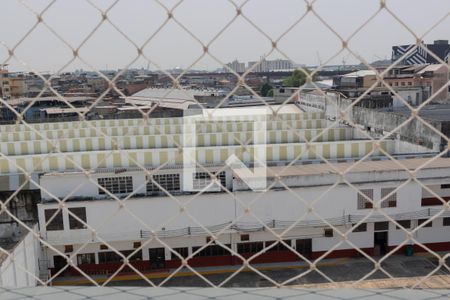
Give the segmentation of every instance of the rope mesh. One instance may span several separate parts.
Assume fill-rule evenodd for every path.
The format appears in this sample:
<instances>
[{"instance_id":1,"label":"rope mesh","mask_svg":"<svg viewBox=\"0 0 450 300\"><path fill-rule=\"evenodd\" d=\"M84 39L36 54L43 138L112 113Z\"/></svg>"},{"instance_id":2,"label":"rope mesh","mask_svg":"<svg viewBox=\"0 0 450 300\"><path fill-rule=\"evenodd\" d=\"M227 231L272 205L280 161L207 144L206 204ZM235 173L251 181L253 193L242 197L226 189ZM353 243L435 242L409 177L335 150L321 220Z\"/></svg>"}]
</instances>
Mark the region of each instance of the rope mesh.
<instances>
[{"instance_id":1,"label":"rope mesh","mask_svg":"<svg viewBox=\"0 0 450 300\"><path fill-rule=\"evenodd\" d=\"M44 82L44 88L20 111L7 99L0 99L0 104L17 120L15 125L1 125L2 144L0 171L5 175L20 178L18 188L5 195L1 202L0 217L12 220L26 237L12 250L0 246L2 262L1 286L6 287L17 279L8 279L12 265L15 273L24 273L29 285L56 285L70 277L77 284L100 286L121 285L123 276L134 275L133 283L163 288L189 273L197 279L195 285L215 287L239 286L238 277L244 273L254 273L255 287L263 279L266 286L283 287L302 286L313 273L324 286L340 287L342 282L326 265L336 263L335 254L349 248L357 260L369 263L371 269L350 280L349 287L360 287L374 278L398 279L389 265L409 244L425 253L435 262L431 268L407 281L397 280L398 287L422 288L434 278L450 271L446 260L450 254L417 237L429 225L435 226L450 216L448 199L432 188L429 182L446 173L431 174L447 156L449 140L433 122L421 115L421 111L443 92L449 92L449 80L415 107L385 79L412 53L419 50L433 58L450 72L450 65L422 43L436 27L443 25L450 12L443 6L443 16L418 33L391 8L390 1L380 0L378 8L350 33L344 35L322 15L318 7L322 1L298 1L298 17L278 35L269 34L267 28L252 18L251 10L257 1L226 1L234 11L233 16L208 40L199 37L177 12L191 3L186 0L173 2L149 1L155 8L146 17L165 15L154 31L141 28L147 37L138 43L116 22L117 9L122 9L125 1L80 1L80 5L96 12L95 24L79 43L74 43L47 18L51 11L60 10L62 1L52 0L40 8L28 1L17 1L35 22L12 45L0 40L5 55L0 56L3 64L18 64ZM290 53L296 50L283 48L283 41L296 30L309 30L301 26L307 18L313 18L337 43L338 50L314 69L298 68L306 77L306 83L329 104L336 105L336 118L326 118L318 114L310 119L286 119L285 110L311 90L304 86L277 105L272 105L249 84L253 71L274 55L293 62ZM151 116L159 107L155 104L149 109L136 104L120 87L119 80L139 62L145 62L172 86L160 98L170 98L171 91L176 90L206 112L199 120L188 117L177 125L175 118L165 123ZM404 30L408 32L414 45L384 69L377 69L351 45L356 38L372 39L363 30L382 14L387 14ZM349 55L375 74L375 81L343 109L315 80L330 62L344 55ZM246 158L264 149L264 161L269 148L256 137L262 133L267 144L277 144L277 130L292 139L285 144L302 144L299 148L288 149L284 160L263 162L255 155L246 165L264 167L265 189L252 192L240 191L239 187L250 185L237 169L232 172L233 187L219 174L230 171L230 166L215 157L223 152ZM377 136L354 121L353 115L368 95L382 86L410 112L398 126ZM256 32L257 39L270 45L258 62L243 72L237 72L215 52L216 44L237 23L244 24ZM205 59L212 61L234 77L236 84L212 109L191 95L182 80ZM80 63L106 82L106 87L85 111L81 111L51 83L74 63ZM99 70L83 51L106 25L120 37L119 43L132 48L134 53L112 78ZM164 35L168 26L176 26L198 49L198 55L179 73L168 72L149 49ZM40 29L48 30L56 43L72 54L50 77L38 70L37 62L21 59L20 49ZM442 149L416 154L414 165L394 153L401 143L395 137L414 123L441 139ZM48 92L77 114L72 123L50 123L47 127L26 121L28 111ZM141 118L114 124L111 120L90 121L90 113L106 99L113 92L141 114ZM220 115L221 109L239 90L244 90L261 104L258 108L264 110L264 118L244 116L226 118ZM387 248L385 253L376 255L367 250L354 234L361 235L361 239L375 239L365 226L381 226L388 221L389 234L403 232L402 241ZM25 220L14 212L14 203L18 203L21 193L32 187L44 196L38 218L47 231ZM361 171L375 165L376 161L402 174L376 197ZM285 277L266 270L261 262L264 256L284 250L300 271ZM161 255L180 261L175 266L151 270L135 263L135 257L150 249L164 248L167 253ZM274 198L280 192L293 209L297 209L296 218L270 218L262 213L268 193ZM442 205L400 211L393 209L414 195L404 195L404 189L412 184ZM211 276L208 269L195 262L211 251L231 258L233 267L219 277ZM335 158L320 145L337 143L341 134L346 138L350 128L359 157ZM159 222L150 224L140 211L146 207L133 204L143 199L142 191L150 187L164 197L166 207L146 213ZM96 273L79 262L94 263L86 254L94 251L94 245L117 259L113 271ZM173 185L181 185L180 179L164 175L187 167L202 174L192 180L200 186L189 193L177 193ZM324 207L335 207L338 212L349 200L339 198L345 188L355 195L352 206L361 205L361 211L341 214L325 213ZM321 238L331 235L327 249L312 255L295 241ZM323 183L291 183L292 170L311 172L312 176L325 173ZM94 216L83 217L72 209L82 200L89 212L92 203L100 211L94 227L90 221ZM66 175L81 178L64 196L56 194L54 189ZM82 230L72 233L51 234L48 228L63 220ZM107 232L120 215L125 215L137 230L128 230L125 223L123 232ZM131 146L127 139L135 146L148 136L161 142L162 152ZM225 200L206 216L200 212L204 198L214 202L219 196ZM206 145L214 140L221 151L210 159L201 159L199 152L208 157ZM235 218L226 222L212 221L215 215L233 209ZM127 188L126 178L132 172L142 173L145 179ZM84 190L97 189L103 200L80 198ZM247 233L251 237L264 234L264 238L246 246L239 242ZM185 246L173 241L186 237L193 242L189 251L179 250ZM39 254L35 264L26 261L30 246ZM98 181L103 173L111 174L124 182ZM236 126L225 144L219 141L218 133L228 136L230 123ZM72 168L66 173L51 169L55 162ZM125 241L135 241L131 250L119 250L118 245ZM97 139L104 149L89 149L90 139ZM76 142L86 148L70 151L67 144ZM115 209L102 211L102 207L95 203L106 203ZM58 268L50 261L55 257L63 258ZM123 163L123 170L112 164L117 158ZM320 191L315 194L308 192L306 186ZM174 226L180 219L189 226ZM166 275L159 277L154 274L163 269ZM29 153L22 153L24 139ZM53 209L48 216L43 211L47 207ZM97 261L103 251L95 250ZM334 194L334 204L326 197ZM91 151L97 158L84 156ZM2 170L7 164L10 175ZM153 163L153 157L159 157L159 163ZM110 186L115 185L118 190L113 192ZM303 229L304 235L294 236ZM185 164L176 161L181 157Z\"/></svg>"}]
</instances>

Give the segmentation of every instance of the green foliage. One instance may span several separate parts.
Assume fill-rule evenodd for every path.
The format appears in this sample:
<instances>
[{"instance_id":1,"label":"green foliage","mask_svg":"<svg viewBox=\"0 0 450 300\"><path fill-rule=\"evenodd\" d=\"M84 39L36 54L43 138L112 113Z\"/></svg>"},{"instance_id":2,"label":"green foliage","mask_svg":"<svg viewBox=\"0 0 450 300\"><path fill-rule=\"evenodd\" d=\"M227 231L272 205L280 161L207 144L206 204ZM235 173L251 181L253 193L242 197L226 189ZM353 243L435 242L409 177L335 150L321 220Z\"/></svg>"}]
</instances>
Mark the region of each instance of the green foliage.
<instances>
[{"instance_id":1,"label":"green foliage","mask_svg":"<svg viewBox=\"0 0 450 300\"><path fill-rule=\"evenodd\" d=\"M283 86L290 87L299 87L305 83L306 81L306 75L302 70L298 69L296 69L291 76L288 77L283 80ZM307 69L303 69L307 72L306 73L310 74L312 72L311 71ZM315 75L314 77L313 75L313 81L314 79Z\"/></svg>"},{"instance_id":2,"label":"green foliage","mask_svg":"<svg viewBox=\"0 0 450 300\"><path fill-rule=\"evenodd\" d=\"M273 97L274 93L273 89L272 89L268 91L267 96L268 97Z\"/></svg>"},{"instance_id":3,"label":"green foliage","mask_svg":"<svg viewBox=\"0 0 450 300\"><path fill-rule=\"evenodd\" d=\"M269 92L271 92L272 90L272 95L273 97L273 88L270 84L266 83L264 83L261 87L260 91L261 95L262 96L264 97L269 96Z\"/></svg>"}]
</instances>

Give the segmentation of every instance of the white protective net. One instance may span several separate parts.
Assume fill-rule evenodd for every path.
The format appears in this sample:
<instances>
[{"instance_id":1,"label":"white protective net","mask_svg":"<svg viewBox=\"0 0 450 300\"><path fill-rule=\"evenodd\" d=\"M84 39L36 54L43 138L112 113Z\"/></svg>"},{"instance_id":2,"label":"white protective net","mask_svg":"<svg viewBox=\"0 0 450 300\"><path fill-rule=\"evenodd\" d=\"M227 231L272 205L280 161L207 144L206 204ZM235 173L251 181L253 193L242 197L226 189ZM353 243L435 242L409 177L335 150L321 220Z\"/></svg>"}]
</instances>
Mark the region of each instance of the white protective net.
<instances>
[{"instance_id":1,"label":"white protective net","mask_svg":"<svg viewBox=\"0 0 450 300\"><path fill-rule=\"evenodd\" d=\"M13 77L1 72L3 84L0 167L1 206L0 218L13 237L2 239L0 286L5 288L41 285L109 285L230 287L448 287L450 283L448 261L450 216L447 189L450 184L446 119L450 65L423 42L448 24L449 7L447 1L414 1L442 12L434 17L398 12L399 5L414 5L404 1L369 1L367 8L350 6L350 1L223 1L230 18L220 18L214 3L193 1L51 1L5 1L5 6L20 10L27 26L0 22L15 38L1 41L0 60L2 68L20 66L27 77L43 84L32 97L5 96L13 91ZM256 72L273 57L295 62L297 53L316 56L316 48L330 46L325 53L331 53L314 68L297 67L306 84L286 96L290 89L273 87L274 97L263 97L254 82L258 76L268 80L278 72ZM393 32L407 31L410 48L402 48L395 59L383 66L371 64L371 59L359 53L361 44L377 46L378 40L384 38L394 45L397 41L379 19L388 20ZM362 70L342 79L360 86L347 86L357 94L350 96L324 88L317 78L348 73L345 60L353 60ZM149 90L151 95L132 95L128 75L140 65L151 69L158 85ZM252 43L270 45L252 56L261 56L258 62L243 70L221 58L225 52L245 53ZM43 72L41 61L26 57L32 48L45 61L54 59L61 66L52 72ZM101 70L98 63L104 55L114 65L114 59L124 62L114 74ZM175 61L180 57L186 60L186 68L168 71L163 53ZM292 12L290 22L275 19L279 5ZM93 94L86 95L87 76L102 84ZM217 89L193 96L193 86L210 86L212 79ZM224 70L200 73L205 61ZM215 32L206 39L199 28L212 26ZM256 101L251 107L237 108L239 101ZM387 94L396 104L379 107ZM77 68L88 69L71 78L66 73ZM220 83L229 87L220 97L215 94ZM51 98L55 107L35 108ZM342 59L342 66L330 71L330 65ZM435 63L420 66L424 57ZM258 9L268 11L266 16L255 14ZM99 111L115 109L108 117ZM247 36L238 32L244 27L250 32ZM339 22L348 24L341 34ZM78 26L85 31L73 36ZM220 98L211 105L207 98ZM153 19L148 25L141 18ZM149 80L148 72L140 80Z\"/></svg>"}]
</instances>

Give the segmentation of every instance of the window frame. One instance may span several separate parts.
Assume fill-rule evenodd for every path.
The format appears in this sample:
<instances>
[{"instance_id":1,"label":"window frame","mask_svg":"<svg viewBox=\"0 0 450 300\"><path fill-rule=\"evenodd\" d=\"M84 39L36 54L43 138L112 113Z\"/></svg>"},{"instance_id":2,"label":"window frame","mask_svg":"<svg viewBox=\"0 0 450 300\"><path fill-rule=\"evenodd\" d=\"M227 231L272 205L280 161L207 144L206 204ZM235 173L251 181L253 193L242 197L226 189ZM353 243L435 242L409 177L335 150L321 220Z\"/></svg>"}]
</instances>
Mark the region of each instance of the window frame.
<instances>
[{"instance_id":1,"label":"window frame","mask_svg":"<svg viewBox=\"0 0 450 300\"><path fill-rule=\"evenodd\" d=\"M445 227L450 226L450 217L443 217L442 220L443 218L442 225Z\"/></svg>"},{"instance_id":2,"label":"window frame","mask_svg":"<svg viewBox=\"0 0 450 300\"><path fill-rule=\"evenodd\" d=\"M97 178L98 185L102 187L110 193L114 195L125 194L129 194L133 192L133 176L117 176L115 177L103 177ZM99 187L98 190L99 195L108 195L105 191Z\"/></svg>"},{"instance_id":3,"label":"window frame","mask_svg":"<svg viewBox=\"0 0 450 300\"><path fill-rule=\"evenodd\" d=\"M68 214L69 220L69 229L71 230L75 230L86 229L87 227L85 224L87 224L87 214L86 207L71 207L67 209L73 214L77 215L77 217L84 221L84 224L83 223L79 221L70 214ZM82 214L81 216L76 213L77 210L82 210L84 213L84 217Z\"/></svg>"},{"instance_id":4,"label":"window frame","mask_svg":"<svg viewBox=\"0 0 450 300\"><path fill-rule=\"evenodd\" d=\"M180 178L181 178L179 173L169 173L165 174L157 174L151 175L152 179L147 176L146 191L148 194L163 193L165 192L159 188L152 180L156 181L162 188L169 192L176 192L181 190L181 182Z\"/></svg>"},{"instance_id":5,"label":"window frame","mask_svg":"<svg viewBox=\"0 0 450 300\"><path fill-rule=\"evenodd\" d=\"M418 219L417 222L418 226L419 226L429 220L430 219L426 219L422 218L423 219ZM431 221L429 222L421 228L426 228L433 227L433 221Z\"/></svg>"},{"instance_id":6,"label":"window frame","mask_svg":"<svg viewBox=\"0 0 450 300\"><path fill-rule=\"evenodd\" d=\"M62 231L64 230L64 226L63 215L62 209L54 208L44 209L44 219L46 231ZM48 222L52 217L54 218L48 223ZM53 216L56 213L54 217Z\"/></svg>"},{"instance_id":7,"label":"window frame","mask_svg":"<svg viewBox=\"0 0 450 300\"><path fill-rule=\"evenodd\" d=\"M363 223L359 224L357 227L353 227L357 224L352 224L352 232L367 232L367 223Z\"/></svg>"},{"instance_id":8,"label":"window frame","mask_svg":"<svg viewBox=\"0 0 450 300\"><path fill-rule=\"evenodd\" d=\"M369 209L373 208L373 204L360 194L363 194L373 201L374 201L374 189L360 189L357 193L357 209L360 210L365 209Z\"/></svg>"},{"instance_id":9,"label":"window frame","mask_svg":"<svg viewBox=\"0 0 450 300\"><path fill-rule=\"evenodd\" d=\"M400 225L404 228L406 229L410 229L412 225L411 222L412 224L411 220L396 220L399 225ZM403 230L402 228L397 225L396 224L396 229L399 230ZM404 222L409 222L407 223L410 225L406 226L402 223L406 223Z\"/></svg>"}]
</instances>

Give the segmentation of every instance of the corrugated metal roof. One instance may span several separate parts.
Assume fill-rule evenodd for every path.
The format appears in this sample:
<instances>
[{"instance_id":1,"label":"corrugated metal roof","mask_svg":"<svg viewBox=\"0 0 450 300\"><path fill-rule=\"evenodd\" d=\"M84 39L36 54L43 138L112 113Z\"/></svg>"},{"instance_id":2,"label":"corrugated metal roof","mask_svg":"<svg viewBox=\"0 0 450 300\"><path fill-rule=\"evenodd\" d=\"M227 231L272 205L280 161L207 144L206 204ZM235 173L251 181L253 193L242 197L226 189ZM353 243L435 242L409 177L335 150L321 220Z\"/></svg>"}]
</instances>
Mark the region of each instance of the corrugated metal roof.
<instances>
[{"instance_id":1,"label":"corrugated metal roof","mask_svg":"<svg viewBox=\"0 0 450 300\"><path fill-rule=\"evenodd\" d=\"M246 115L244 116L255 115L272 115L272 110L280 114L285 114L302 113L303 111L294 104L288 104L284 105L270 105L270 107L266 105L253 106L239 107L226 108L214 109L203 109L203 117L208 117L211 113L213 117L234 116L241 116Z\"/></svg>"},{"instance_id":2,"label":"corrugated metal roof","mask_svg":"<svg viewBox=\"0 0 450 300\"><path fill-rule=\"evenodd\" d=\"M56 114L75 113L84 113L89 111L90 110L86 107L82 107L78 108L49 108L41 109L41 111L45 111L46 113L50 115L52 114Z\"/></svg>"},{"instance_id":3,"label":"corrugated metal roof","mask_svg":"<svg viewBox=\"0 0 450 300\"><path fill-rule=\"evenodd\" d=\"M324 163L320 164L298 165L294 165L287 168L282 166L278 167L268 167L268 176L273 177L277 175L284 177L289 176L302 176L326 174L337 174L337 170L342 173L352 167L348 172L350 173L369 172L392 171L405 171L405 169L414 170L431 160L428 158L416 158L410 159L396 160L396 163L390 160L370 161L358 163L356 166L354 162L340 163L332 164L333 168ZM450 168L450 158L438 158L425 166L423 169L444 168Z\"/></svg>"},{"instance_id":4,"label":"corrugated metal roof","mask_svg":"<svg viewBox=\"0 0 450 300\"><path fill-rule=\"evenodd\" d=\"M429 65L424 68L418 72L418 74L422 74L426 72L433 72L437 71L445 66L442 64L432 64L430 65Z\"/></svg>"},{"instance_id":5,"label":"corrugated metal roof","mask_svg":"<svg viewBox=\"0 0 450 300\"><path fill-rule=\"evenodd\" d=\"M344 77L359 77L372 75L376 75L376 71L372 70L361 70L357 71L343 75L341 76Z\"/></svg>"}]
</instances>

